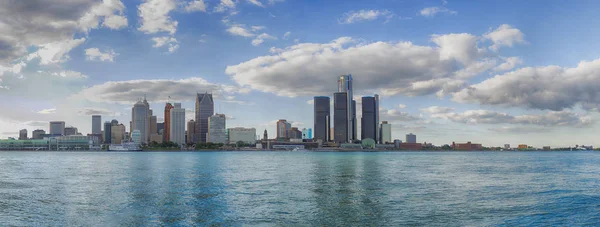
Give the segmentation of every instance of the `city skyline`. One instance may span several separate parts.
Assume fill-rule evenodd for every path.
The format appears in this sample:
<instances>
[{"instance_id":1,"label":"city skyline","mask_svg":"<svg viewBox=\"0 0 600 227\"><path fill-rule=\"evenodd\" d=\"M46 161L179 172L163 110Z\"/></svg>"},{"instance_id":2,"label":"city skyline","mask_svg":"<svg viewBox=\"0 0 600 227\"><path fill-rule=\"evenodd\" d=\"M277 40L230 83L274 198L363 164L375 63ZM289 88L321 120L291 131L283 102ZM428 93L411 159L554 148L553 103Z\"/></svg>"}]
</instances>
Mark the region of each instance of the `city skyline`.
<instances>
[{"instance_id":1,"label":"city skyline","mask_svg":"<svg viewBox=\"0 0 600 227\"><path fill-rule=\"evenodd\" d=\"M337 91L336 76L353 74L353 95L356 105L357 139L361 138L362 96L380 95L380 121L389 121L394 139L402 139L408 133L418 134L420 142L444 144L472 141L489 146L508 144L529 144L540 147L582 144L598 146L594 133L599 129L597 96L600 92L595 83L600 77L600 57L597 53L596 30L570 24L586 24L599 18L593 11L599 3L560 4L551 0L530 17L520 18L506 15L529 15L531 9L539 6L532 2L515 5L485 2L435 1L386 2L358 1L344 3L330 2L320 4L285 1L203 1L195 0L89 1L52 1L24 6L21 1L0 2L0 12L4 14L0 51L0 104L4 111L0 115L0 138L17 137L23 128L30 134L37 129L49 130L49 121L62 121L84 134L92 132L91 115L101 115L100 125L115 118L129 129L132 104L146 93L157 122L163 122L162 111L166 102L180 101L187 111L185 123L194 118L196 93L214 93L214 112L226 113L228 127L245 127L276 134L276 120L285 119L297 128L313 128L313 96L328 96L334 104L333 92ZM312 14L303 14L293 10L300 5ZM298 23L298 21L318 21L314 23ZM42 4L52 4L58 7L46 7ZM567 16L576 11L578 17ZM332 108L330 124L334 124ZM61 8L74 9L64 13ZM34 32L23 34L20 29Z\"/></svg>"}]
</instances>

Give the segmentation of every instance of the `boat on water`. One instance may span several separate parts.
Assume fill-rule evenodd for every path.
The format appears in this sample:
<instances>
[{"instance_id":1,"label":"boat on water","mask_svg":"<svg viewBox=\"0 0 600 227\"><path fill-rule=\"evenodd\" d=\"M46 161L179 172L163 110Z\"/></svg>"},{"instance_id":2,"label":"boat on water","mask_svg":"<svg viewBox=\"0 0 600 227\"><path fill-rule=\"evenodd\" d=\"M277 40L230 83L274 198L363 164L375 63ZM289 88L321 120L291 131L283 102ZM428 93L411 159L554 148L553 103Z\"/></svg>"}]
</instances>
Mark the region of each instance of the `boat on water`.
<instances>
[{"instance_id":1,"label":"boat on water","mask_svg":"<svg viewBox=\"0 0 600 227\"><path fill-rule=\"evenodd\" d=\"M108 149L108 151L140 151L142 150L138 144L132 143L124 143L122 144L118 144L110 145Z\"/></svg>"},{"instance_id":2,"label":"boat on water","mask_svg":"<svg viewBox=\"0 0 600 227\"><path fill-rule=\"evenodd\" d=\"M296 148L292 149L292 151L296 152L300 152L309 151L303 148L295 147Z\"/></svg>"}]
</instances>

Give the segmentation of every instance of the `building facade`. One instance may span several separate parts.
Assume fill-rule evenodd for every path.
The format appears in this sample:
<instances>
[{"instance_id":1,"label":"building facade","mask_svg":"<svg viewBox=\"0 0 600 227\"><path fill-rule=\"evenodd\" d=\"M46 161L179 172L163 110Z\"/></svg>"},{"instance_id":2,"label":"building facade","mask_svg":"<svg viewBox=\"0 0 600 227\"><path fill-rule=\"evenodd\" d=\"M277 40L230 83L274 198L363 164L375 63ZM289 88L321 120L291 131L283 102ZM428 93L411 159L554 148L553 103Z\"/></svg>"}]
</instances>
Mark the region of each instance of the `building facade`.
<instances>
[{"instance_id":1,"label":"building facade","mask_svg":"<svg viewBox=\"0 0 600 227\"><path fill-rule=\"evenodd\" d=\"M187 143L192 143L194 134L195 134L195 125L196 125L194 120L192 118L191 120L187 122L187 124L186 139Z\"/></svg>"},{"instance_id":2,"label":"building facade","mask_svg":"<svg viewBox=\"0 0 600 227\"><path fill-rule=\"evenodd\" d=\"M32 138L30 139L39 140L43 139L43 137L46 133L45 131L41 129L37 129L32 132Z\"/></svg>"},{"instance_id":3,"label":"building facade","mask_svg":"<svg viewBox=\"0 0 600 227\"><path fill-rule=\"evenodd\" d=\"M164 120L163 127L164 125L163 132L163 141L170 141L170 110L174 108L172 104L170 103L166 103L164 111Z\"/></svg>"},{"instance_id":4,"label":"building facade","mask_svg":"<svg viewBox=\"0 0 600 227\"><path fill-rule=\"evenodd\" d=\"M173 109L171 109L170 114L170 141L171 141L180 145L185 145L185 123L186 125L185 118L185 109L181 107L181 103L175 103Z\"/></svg>"},{"instance_id":5,"label":"building facade","mask_svg":"<svg viewBox=\"0 0 600 227\"><path fill-rule=\"evenodd\" d=\"M302 131L300 130L296 127L290 127L292 128L288 130L287 135L289 139L302 139Z\"/></svg>"},{"instance_id":6,"label":"building facade","mask_svg":"<svg viewBox=\"0 0 600 227\"><path fill-rule=\"evenodd\" d=\"M107 144L111 144L112 142L112 123L108 121L107 120L104 124L104 143Z\"/></svg>"},{"instance_id":7,"label":"building facade","mask_svg":"<svg viewBox=\"0 0 600 227\"><path fill-rule=\"evenodd\" d=\"M52 121L50 122L49 123L49 134L54 135L65 135L65 122L63 121Z\"/></svg>"},{"instance_id":8,"label":"building facade","mask_svg":"<svg viewBox=\"0 0 600 227\"><path fill-rule=\"evenodd\" d=\"M276 139L288 139L289 137L287 133L291 128L291 123L287 122L285 119L281 119L276 123L277 135Z\"/></svg>"},{"instance_id":9,"label":"building facade","mask_svg":"<svg viewBox=\"0 0 600 227\"><path fill-rule=\"evenodd\" d=\"M226 116L223 114L216 114L210 117L209 116L208 123L209 126L208 131L208 137L207 142L216 143L221 143L225 144L229 141L227 141L226 128Z\"/></svg>"},{"instance_id":10,"label":"building facade","mask_svg":"<svg viewBox=\"0 0 600 227\"><path fill-rule=\"evenodd\" d=\"M348 103L347 94L344 92L338 92L334 94L334 135L332 140L338 143L344 143L348 142L352 133L351 130L348 118L348 106L347 101Z\"/></svg>"},{"instance_id":11,"label":"building facade","mask_svg":"<svg viewBox=\"0 0 600 227\"><path fill-rule=\"evenodd\" d=\"M101 134L102 129L101 126L102 126L101 117L100 115L92 115L92 134Z\"/></svg>"},{"instance_id":12,"label":"building facade","mask_svg":"<svg viewBox=\"0 0 600 227\"><path fill-rule=\"evenodd\" d=\"M346 108L346 120L347 124L346 129L347 136L346 136L348 143L356 139L356 133L357 135L356 128L357 128L356 123L356 105L353 99L353 83L352 74L346 75L341 75L338 80L338 93L345 93L346 97L346 102L345 100ZM335 103L335 96L334 101Z\"/></svg>"},{"instance_id":13,"label":"building facade","mask_svg":"<svg viewBox=\"0 0 600 227\"><path fill-rule=\"evenodd\" d=\"M73 135L77 135L78 133L78 129L75 127L69 126L71 127L66 127L64 130L64 135L68 136Z\"/></svg>"},{"instance_id":14,"label":"building facade","mask_svg":"<svg viewBox=\"0 0 600 227\"><path fill-rule=\"evenodd\" d=\"M19 140L27 140L28 138L28 134L27 129L21 129L19 132Z\"/></svg>"},{"instance_id":15,"label":"building facade","mask_svg":"<svg viewBox=\"0 0 600 227\"><path fill-rule=\"evenodd\" d=\"M381 144L392 143L391 126L387 121L382 121L380 128L381 132L380 133L381 137L380 142Z\"/></svg>"},{"instance_id":16,"label":"building facade","mask_svg":"<svg viewBox=\"0 0 600 227\"><path fill-rule=\"evenodd\" d=\"M140 130L136 130L138 129L131 131L131 139L133 143L139 146L140 144L141 146L142 140L142 136Z\"/></svg>"},{"instance_id":17,"label":"building facade","mask_svg":"<svg viewBox=\"0 0 600 227\"><path fill-rule=\"evenodd\" d=\"M228 133L228 143L231 144L235 144L240 141L245 143L248 144L255 144L256 142L256 129L254 128L249 128L237 127L235 128L231 128L227 129Z\"/></svg>"},{"instance_id":18,"label":"building facade","mask_svg":"<svg viewBox=\"0 0 600 227\"><path fill-rule=\"evenodd\" d=\"M131 129L132 135L135 130L139 130L141 137L141 143L148 143L149 133L149 115L150 117L149 109L149 105L147 105L147 102L144 98L144 101L138 101L132 109L132 122Z\"/></svg>"},{"instance_id":19,"label":"building facade","mask_svg":"<svg viewBox=\"0 0 600 227\"><path fill-rule=\"evenodd\" d=\"M150 135L157 134L158 134L157 127L157 116L150 116L150 124L149 131Z\"/></svg>"},{"instance_id":20,"label":"building facade","mask_svg":"<svg viewBox=\"0 0 600 227\"><path fill-rule=\"evenodd\" d=\"M365 96L367 97L362 97L362 107L361 130L361 141L369 138L375 141L379 141L378 134L378 120L377 116L379 111L378 109L377 98L375 97Z\"/></svg>"},{"instance_id":21,"label":"building facade","mask_svg":"<svg viewBox=\"0 0 600 227\"><path fill-rule=\"evenodd\" d=\"M111 128L111 144L121 144L123 141L124 143L126 129L124 125L122 124L118 124L120 125L112 125Z\"/></svg>"},{"instance_id":22,"label":"building facade","mask_svg":"<svg viewBox=\"0 0 600 227\"><path fill-rule=\"evenodd\" d=\"M209 128L208 122L208 118L214 115L214 103L212 94L207 93L201 94L197 93L196 101L195 118L195 122L196 124L195 129L195 133L193 136L195 143L206 143L207 141L208 128Z\"/></svg>"},{"instance_id":23,"label":"building facade","mask_svg":"<svg viewBox=\"0 0 600 227\"><path fill-rule=\"evenodd\" d=\"M330 121L331 117L330 116L330 98L325 96L318 96L314 98L314 139L325 141L331 141L330 130L331 125Z\"/></svg>"},{"instance_id":24,"label":"building facade","mask_svg":"<svg viewBox=\"0 0 600 227\"><path fill-rule=\"evenodd\" d=\"M405 139L406 143L417 143L417 140L416 135L415 135L411 133L410 133L408 134L407 134Z\"/></svg>"}]
</instances>

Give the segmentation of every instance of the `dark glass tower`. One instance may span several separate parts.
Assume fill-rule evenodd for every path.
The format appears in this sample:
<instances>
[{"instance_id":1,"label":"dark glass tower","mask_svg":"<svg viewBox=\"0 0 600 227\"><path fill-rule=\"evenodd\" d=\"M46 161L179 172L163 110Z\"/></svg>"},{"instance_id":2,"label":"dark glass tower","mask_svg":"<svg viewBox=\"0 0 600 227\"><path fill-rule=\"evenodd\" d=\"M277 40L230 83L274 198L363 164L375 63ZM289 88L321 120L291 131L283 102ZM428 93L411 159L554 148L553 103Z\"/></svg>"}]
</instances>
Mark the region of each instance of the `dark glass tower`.
<instances>
[{"instance_id":1,"label":"dark glass tower","mask_svg":"<svg viewBox=\"0 0 600 227\"><path fill-rule=\"evenodd\" d=\"M369 138L377 141L377 112L376 97L371 97L365 96L367 97L362 97L362 108L361 131L361 140Z\"/></svg>"},{"instance_id":2,"label":"dark glass tower","mask_svg":"<svg viewBox=\"0 0 600 227\"><path fill-rule=\"evenodd\" d=\"M107 144L111 144L112 142L111 138L112 132L112 123L108 121L107 120L104 124L104 143Z\"/></svg>"},{"instance_id":3,"label":"dark glass tower","mask_svg":"<svg viewBox=\"0 0 600 227\"><path fill-rule=\"evenodd\" d=\"M346 92L335 92L334 95L334 141L340 143L344 143L348 142L349 138L349 126L352 126L348 122L348 97Z\"/></svg>"},{"instance_id":4,"label":"dark glass tower","mask_svg":"<svg viewBox=\"0 0 600 227\"><path fill-rule=\"evenodd\" d=\"M207 139L208 127L208 118L214 115L214 103L212 94L206 93L203 94L197 93L195 113L195 120L196 124L194 138L194 143L206 143Z\"/></svg>"},{"instance_id":5,"label":"dark glass tower","mask_svg":"<svg viewBox=\"0 0 600 227\"><path fill-rule=\"evenodd\" d=\"M314 98L314 139L320 139L323 141L329 141L330 139L330 98L325 96L318 96Z\"/></svg>"}]
</instances>

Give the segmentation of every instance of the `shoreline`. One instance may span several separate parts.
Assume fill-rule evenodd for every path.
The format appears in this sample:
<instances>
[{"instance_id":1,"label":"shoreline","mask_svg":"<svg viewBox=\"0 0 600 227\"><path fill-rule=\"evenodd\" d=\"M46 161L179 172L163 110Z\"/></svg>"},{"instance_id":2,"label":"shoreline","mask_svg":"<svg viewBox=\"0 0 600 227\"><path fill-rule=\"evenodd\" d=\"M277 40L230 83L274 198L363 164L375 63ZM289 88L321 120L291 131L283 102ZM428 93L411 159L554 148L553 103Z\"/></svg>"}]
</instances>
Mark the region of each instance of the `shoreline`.
<instances>
[{"instance_id":1,"label":"shoreline","mask_svg":"<svg viewBox=\"0 0 600 227\"><path fill-rule=\"evenodd\" d=\"M387 153L396 152L426 152L449 153L455 152L458 153L465 153L474 152L478 153L485 152L498 152L496 153L505 152L511 153L524 152L596 152L596 150L475 150L471 151L465 150L334 150L336 149L328 150L311 150L299 151L277 150L214 150L210 149L194 150L171 150L167 149L165 150L151 149L153 150L131 151L118 151L96 150L23 150L0 150L0 152L70 152L82 152L105 153L142 153L163 152L167 153L174 152L271 152L294 153L299 153L312 152L316 153L321 152L328 152L343 153L348 152L374 153L389 152Z\"/></svg>"}]
</instances>

